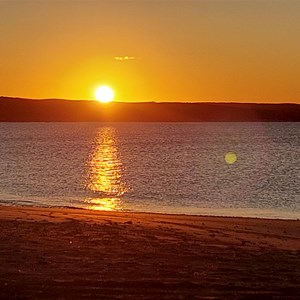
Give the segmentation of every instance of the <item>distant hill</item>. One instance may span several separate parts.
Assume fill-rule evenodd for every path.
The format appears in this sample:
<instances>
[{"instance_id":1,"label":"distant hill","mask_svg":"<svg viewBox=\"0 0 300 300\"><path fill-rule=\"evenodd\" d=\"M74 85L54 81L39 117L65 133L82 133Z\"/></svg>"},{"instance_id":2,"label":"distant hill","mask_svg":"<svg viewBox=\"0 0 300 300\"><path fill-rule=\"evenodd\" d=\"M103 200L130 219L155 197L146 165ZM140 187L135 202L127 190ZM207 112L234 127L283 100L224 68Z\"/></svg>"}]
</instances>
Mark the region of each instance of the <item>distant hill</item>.
<instances>
[{"instance_id":1,"label":"distant hill","mask_svg":"<svg viewBox=\"0 0 300 300\"><path fill-rule=\"evenodd\" d=\"M296 121L300 122L300 105L296 104L268 104L236 103L178 103L174 102L170 103L165 102L161 103L149 102L145 103L118 103L102 104L95 101L46 100L35 100L15 98L0 97L0 122L93 122L95 121L122 122L209 122L214 121L219 122L244 121Z\"/></svg>"}]
</instances>

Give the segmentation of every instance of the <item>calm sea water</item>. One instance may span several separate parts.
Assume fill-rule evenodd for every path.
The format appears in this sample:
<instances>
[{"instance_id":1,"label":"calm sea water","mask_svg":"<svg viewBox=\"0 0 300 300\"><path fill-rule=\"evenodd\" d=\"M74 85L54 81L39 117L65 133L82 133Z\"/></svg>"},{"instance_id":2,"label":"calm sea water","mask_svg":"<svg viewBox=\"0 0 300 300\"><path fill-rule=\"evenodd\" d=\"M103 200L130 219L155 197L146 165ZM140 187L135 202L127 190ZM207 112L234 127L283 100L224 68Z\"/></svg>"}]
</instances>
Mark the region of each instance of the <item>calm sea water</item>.
<instances>
[{"instance_id":1,"label":"calm sea water","mask_svg":"<svg viewBox=\"0 0 300 300\"><path fill-rule=\"evenodd\" d=\"M98 123L0 123L0 204L17 205L62 206L104 210L144 211L192 214L203 214L284 218L300 218L300 123L116 123L112 124ZM230 164L225 161L225 155L229 152L233 152L237 159L233 164L234 156Z\"/></svg>"}]
</instances>

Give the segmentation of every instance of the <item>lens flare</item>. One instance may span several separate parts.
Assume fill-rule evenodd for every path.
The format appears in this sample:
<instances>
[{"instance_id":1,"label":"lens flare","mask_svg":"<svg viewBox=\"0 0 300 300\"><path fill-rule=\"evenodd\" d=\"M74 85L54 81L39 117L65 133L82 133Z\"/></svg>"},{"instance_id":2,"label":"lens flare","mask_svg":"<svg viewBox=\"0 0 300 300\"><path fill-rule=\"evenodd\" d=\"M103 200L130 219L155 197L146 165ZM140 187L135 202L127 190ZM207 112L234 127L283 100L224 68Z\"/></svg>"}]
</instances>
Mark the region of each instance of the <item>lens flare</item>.
<instances>
[{"instance_id":1,"label":"lens flare","mask_svg":"<svg viewBox=\"0 0 300 300\"><path fill-rule=\"evenodd\" d=\"M225 154L225 160L227 164L234 164L237 160L237 155L233 152L229 152Z\"/></svg>"}]
</instances>

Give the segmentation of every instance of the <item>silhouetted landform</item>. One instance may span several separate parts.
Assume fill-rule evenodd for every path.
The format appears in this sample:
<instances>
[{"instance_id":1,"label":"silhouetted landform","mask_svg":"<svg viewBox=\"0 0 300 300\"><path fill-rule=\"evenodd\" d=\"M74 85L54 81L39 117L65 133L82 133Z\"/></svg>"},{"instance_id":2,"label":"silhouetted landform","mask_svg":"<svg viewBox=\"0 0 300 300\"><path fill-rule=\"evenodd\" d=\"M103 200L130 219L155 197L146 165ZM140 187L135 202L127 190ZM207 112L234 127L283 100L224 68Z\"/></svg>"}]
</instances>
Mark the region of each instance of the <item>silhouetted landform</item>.
<instances>
[{"instance_id":1,"label":"silhouetted landform","mask_svg":"<svg viewBox=\"0 0 300 300\"><path fill-rule=\"evenodd\" d=\"M271 121L275 122L282 121L300 121L300 105L296 104L275 104L229 103L157 103L153 102L133 103L116 103L102 104L95 101L45 100L34 100L15 98L0 97L0 122L93 122L97 121L116 122L214 122L234 122Z\"/></svg>"}]
</instances>

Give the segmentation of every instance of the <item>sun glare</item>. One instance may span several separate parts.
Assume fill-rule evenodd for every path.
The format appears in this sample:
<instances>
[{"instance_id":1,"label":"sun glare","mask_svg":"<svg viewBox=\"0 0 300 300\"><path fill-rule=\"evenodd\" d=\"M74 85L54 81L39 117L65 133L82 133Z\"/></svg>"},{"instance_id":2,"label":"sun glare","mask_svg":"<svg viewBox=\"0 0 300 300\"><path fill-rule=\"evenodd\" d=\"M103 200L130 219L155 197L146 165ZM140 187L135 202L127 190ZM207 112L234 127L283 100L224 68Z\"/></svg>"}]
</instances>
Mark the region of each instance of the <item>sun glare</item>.
<instances>
[{"instance_id":1,"label":"sun glare","mask_svg":"<svg viewBox=\"0 0 300 300\"><path fill-rule=\"evenodd\" d=\"M101 86L97 88L95 92L95 96L98 101L102 103L105 103L112 102L114 98L114 92L110 87L106 86Z\"/></svg>"}]
</instances>

